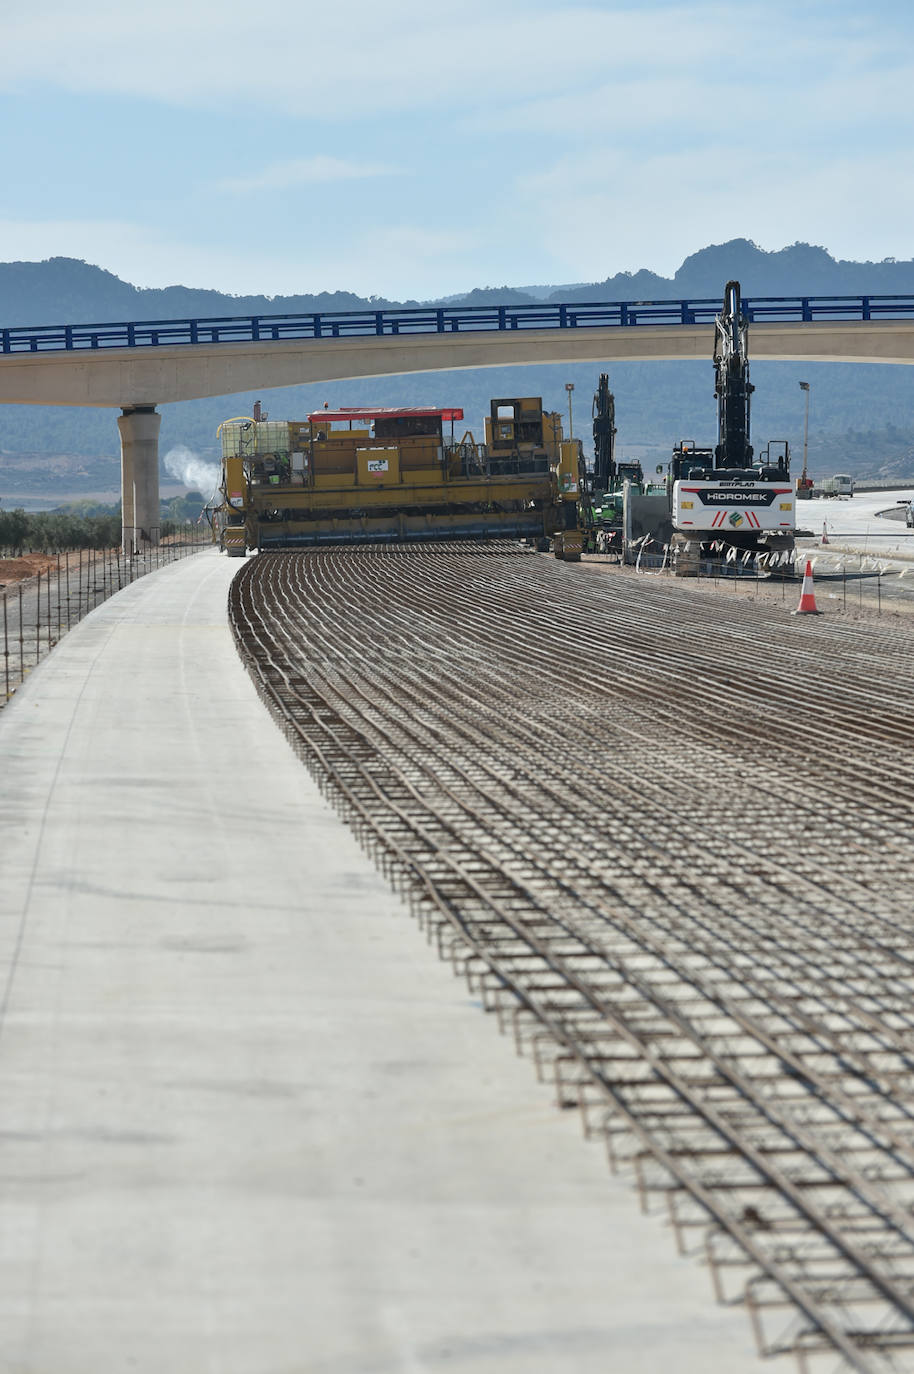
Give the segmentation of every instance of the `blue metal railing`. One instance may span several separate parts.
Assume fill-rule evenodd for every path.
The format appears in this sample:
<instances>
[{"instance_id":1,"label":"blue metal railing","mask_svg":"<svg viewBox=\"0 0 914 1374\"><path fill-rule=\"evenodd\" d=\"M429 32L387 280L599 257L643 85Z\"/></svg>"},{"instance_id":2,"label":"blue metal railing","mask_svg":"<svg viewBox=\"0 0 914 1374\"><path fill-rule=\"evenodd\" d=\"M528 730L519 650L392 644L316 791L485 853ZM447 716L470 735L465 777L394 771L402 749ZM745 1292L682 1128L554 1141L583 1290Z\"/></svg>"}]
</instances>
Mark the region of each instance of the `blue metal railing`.
<instances>
[{"instance_id":1,"label":"blue metal railing","mask_svg":"<svg viewBox=\"0 0 914 1374\"><path fill-rule=\"evenodd\" d=\"M617 328L712 324L721 307L719 299L441 307L214 317L191 319L9 327L0 329L0 351L4 354L35 353L185 345L397 336L540 329ZM867 321L877 319L902 319L914 317L914 295L839 296L750 298L742 300L749 322Z\"/></svg>"}]
</instances>

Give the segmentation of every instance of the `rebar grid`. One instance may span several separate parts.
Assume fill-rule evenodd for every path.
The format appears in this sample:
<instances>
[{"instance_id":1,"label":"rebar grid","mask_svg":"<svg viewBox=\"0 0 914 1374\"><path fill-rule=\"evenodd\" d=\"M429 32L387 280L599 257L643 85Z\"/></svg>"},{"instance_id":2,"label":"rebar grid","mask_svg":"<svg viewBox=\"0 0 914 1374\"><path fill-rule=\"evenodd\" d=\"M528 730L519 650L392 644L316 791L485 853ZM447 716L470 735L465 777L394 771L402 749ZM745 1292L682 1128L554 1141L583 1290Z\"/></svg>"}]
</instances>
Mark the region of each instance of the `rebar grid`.
<instances>
[{"instance_id":1,"label":"rebar grid","mask_svg":"<svg viewBox=\"0 0 914 1374\"><path fill-rule=\"evenodd\" d=\"M795 1352L802 1369L838 1350L847 1369L914 1369L903 1352L914 1345L914 1110L910 1082L914 943L905 895L912 832L910 740L913 721L910 641L890 630L788 622L780 611L731 603L613 576L596 578L523 554L444 546L435 550L340 550L258 559L234 582L229 604L239 644L264 698L379 867L410 901L425 930L554 1085L560 1105L580 1108L587 1133L604 1135L611 1167L632 1169L645 1207L658 1198L681 1247L707 1259L719 1298L730 1301L736 1274L762 1353ZM805 793L782 800L802 749ZM845 747L829 746L837 726Z\"/></svg>"}]
</instances>

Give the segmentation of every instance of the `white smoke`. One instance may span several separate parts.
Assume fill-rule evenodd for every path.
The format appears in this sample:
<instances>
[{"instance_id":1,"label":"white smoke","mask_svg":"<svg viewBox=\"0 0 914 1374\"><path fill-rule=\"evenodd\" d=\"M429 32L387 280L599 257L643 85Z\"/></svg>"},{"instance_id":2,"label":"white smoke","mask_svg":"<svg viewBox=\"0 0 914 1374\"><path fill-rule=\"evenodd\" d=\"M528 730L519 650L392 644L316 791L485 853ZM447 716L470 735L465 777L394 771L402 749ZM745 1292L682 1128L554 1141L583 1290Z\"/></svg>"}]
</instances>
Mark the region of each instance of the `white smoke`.
<instances>
[{"instance_id":1,"label":"white smoke","mask_svg":"<svg viewBox=\"0 0 914 1374\"><path fill-rule=\"evenodd\" d=\"M221 470L218 465L207 462L184 445L177 445L169 450L163 460L166 471L187 487L199 491L208 498L218 489L221 478Z\"/></svg>"}]
</instances>

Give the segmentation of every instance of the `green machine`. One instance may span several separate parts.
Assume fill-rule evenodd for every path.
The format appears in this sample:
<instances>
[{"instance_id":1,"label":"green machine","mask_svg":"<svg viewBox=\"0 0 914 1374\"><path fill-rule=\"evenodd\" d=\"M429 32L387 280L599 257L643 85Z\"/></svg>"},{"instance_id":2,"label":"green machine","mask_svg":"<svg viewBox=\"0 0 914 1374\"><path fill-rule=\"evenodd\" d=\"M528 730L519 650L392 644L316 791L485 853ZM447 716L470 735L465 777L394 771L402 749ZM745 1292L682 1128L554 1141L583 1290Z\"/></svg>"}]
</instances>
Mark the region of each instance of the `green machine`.
<instances>
[{"instance_id":1,"label":"green machine","mask_svg":"<svg viewBox=\"0 0 914 1374\"><path fill-rule=\"evenodd\" d=\"M621 551L623 525L623 496L626 480L641 491L643 484L643 471L640 462L616 463L614 452L616 431L614 397L609 388L608 374L601 374L592 405L594 450L594 467L588 478L587 490L584 502L588 551L610 551L614 544Z\"/></svg>"}]
</instances>

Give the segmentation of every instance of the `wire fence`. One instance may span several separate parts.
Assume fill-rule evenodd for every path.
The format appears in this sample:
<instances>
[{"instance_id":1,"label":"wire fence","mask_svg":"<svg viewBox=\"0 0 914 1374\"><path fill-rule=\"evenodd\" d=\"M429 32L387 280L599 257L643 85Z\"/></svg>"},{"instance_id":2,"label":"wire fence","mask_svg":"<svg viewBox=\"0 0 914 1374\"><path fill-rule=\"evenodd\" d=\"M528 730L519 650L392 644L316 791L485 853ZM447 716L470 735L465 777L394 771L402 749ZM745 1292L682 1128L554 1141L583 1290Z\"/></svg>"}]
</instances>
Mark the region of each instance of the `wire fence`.
<instances>
[{"instance_id":1,"label":"wire fence","mask_svg":"<svg viewBox=\"0 0 914 1374\"><path fill-rule=\"evenodd\" d=\"M772 568L760 568L750 561L703 558L690 564L688 578L712 583L717 588L731 587L736 594L779 599L784 602L797 595L807 560L811 562L815 580L815 591L828 611L855 613L865 610L876 615L908 609L914 602L914 578L904 582L905 571L863 553L822 557L821 550L802 552L793 562ZM674 577L677 569L666 551L654 552L641 548L630 562L636 572Z\"/></svg>"},{"instance_id":2,"label":"wire fence","mask_svg":"<svg viewBox=\"0 0 914 1374\"><path fill-rule=\"evenodd\" d=\"M4 588L0 594L0 634L2 638L2 686L0 707L6 705L32 669L50 652L68 630L102 602L149 572L195 553L211 543L209 528L190 527L165 542L138 555L128 556L117 549L107 550L82 549L54 555L55 562L34 576Z\"/></svg>"}]
</instances>

